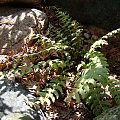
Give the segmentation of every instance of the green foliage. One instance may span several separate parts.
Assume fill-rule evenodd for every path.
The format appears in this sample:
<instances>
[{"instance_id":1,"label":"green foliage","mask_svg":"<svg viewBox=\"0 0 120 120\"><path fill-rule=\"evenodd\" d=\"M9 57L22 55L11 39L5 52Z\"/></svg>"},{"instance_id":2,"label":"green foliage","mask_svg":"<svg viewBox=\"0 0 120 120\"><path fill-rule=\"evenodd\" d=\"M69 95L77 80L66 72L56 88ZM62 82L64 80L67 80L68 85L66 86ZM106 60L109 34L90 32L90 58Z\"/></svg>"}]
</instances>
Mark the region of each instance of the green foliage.
<instances>
[{"instance_id":1,"label":"green foliage","mask_svg":"<svg viewBox=\"0 0 120 120\"><path fill-rule=\"evenodd\" d=\"M120 105L120 88L119 81L114 80L110 80L109 84L109 88L108 89L110 93L112 96L112 97L115 101L117 105Z\"/></svg>"},{"instance_id":2,"label":"green foliage","mask_svg":"<svg viewBox=\"0 0 120 120\"><path fill-rule=\"evenodd\" d=\"M39 102L43 105L45 105L46 102L48 106L49 105L50 105L52 101L54 103L56 99L60 98L59 97L59 94L63 94L63 88L67 87L66 86L65 84L62 80L58 80L54 79L56 80L52 80L48 83L47 84L45 89L44 89L40 92L39 93L40 97L37 99L40 100L36 102L38 105L39 101L41 101Z\"/></svg>"},{"instance_id":3,"label":"green foliage","mask_svg":"<svg viewBox=\"0 0 120 120\"><path fill-rule=\"evenodd\" d=\"M109 77L109 71L107 61L106 59L101 52L97 51L96 49L100 48L104 45L107 45L107 42L102 38L106 38L111 37L110 34L106 34L108 35L104 36L99 40L94 43L84 57L86 59L90 61L88 63L84 63L83 68L84 68L78 78L75 84L75 89L72 94L76 96L74 97L76 100L76 101L80 102L80 99L84 99L89 106L90 104L90 106L92 110L95 115L98 115L103 111L111 107L112 106L107 99L107 98L111 98L115 100L116 104L120 105L120 91L119 82L118 82L114 80L110 80ZM78 67L80 66L79 64Z\"/></svg>"},{"instance_id":4,"label":"green foliage","mask_svg":"<svg viewBox=\"0 0 120 120\"><path fill-rule=\"evenodd\" d=\"M57 9L57 11L55 8L56 14L59 20L59 27L57 28L52 28L51 30L51 34L54 34L55 37L56 38L54 39L59 41L63 44L68 46L67 52L68 50L69 52L71 61L69 61L75 63L77 61L78 63L81 57L82 51L82 43L81 36L83 31L83 27L80 25L75 21L74 20L72 21L71 17L65 12L59 10L61 9Z\"/></svg>"},{"instance_id":5,"label":"green foliage","mask_svg":"<svg viewBox=\"0 0 120 120\"><path fill-rule=\"evenodd\" d=\"M70 17L67 13L58 10L56 11L55 9L56 13L56 14L59 19L59 27L55 28L57 27L51 26L50 30L50 36L55 42L55 50L52 49L54 47L52 46L48 49L51 49L54 51L59 51L59 49L63 49L59 52L63 52L62 55L64 52L64 56L59 59L49 60L45 62L47 63L48 61L50 67L54 69L62 68L64 71L62 72L62 76L60 73L60 80L53 80L46 84L45 90L44 88L40 93L40 97L38 99L37 104L39 104L39 102L43 104L47 103L49 105L52 103L50 102L55 102L55 99L58 99L60 95L58 94L63 94L63 89L67 88L66 87L66 80L70 79L69 78L68 73L66 77L66 71L71 71L71 68L75 68L76 60L77 62L80 56L81 45L80 40L81 33L83 29L82 28L76 21L72 21ZM54 39L53 37L54 35ZM63 81L64 79L64 83Z\"/></svg>"},{"instance_id":6,"label":"green foliage","mask_svg":"<svg viewBox=\"0 0 120 120\"><path fill-rule=\"evenodd\" d=\"M80 76L75 84L76 91L81 95L82 99L85 99L86 103L90 105L91 107L91 108L95 114L100 114L101 112L101 110L105 110L106 108L110 106L110 104L106 101L102 100L109 96L106 93L106 88L108 84L108 68L107 70L108 65L105 58L104 58L102 53L95 50L97 49L95 48L102 47L100 46L106 44L106 41L101 40L97 41L91 46L91 47L89 51L84 57L90 61L84 65L85 70L84 68ZM96 113L97 112L99 113Z\"/></svg>"},{"instance_id":7,"label":"green foliage","mask_svg":"<svg viewBox=\"0 0 120 120\"><path fill-rule=\"evenodd\" d=\"M74 83L72 90L65 99L67 100L69 98L75 99L78 104L83 99L87 105L89 105L94 114L97 115L112 106L107 100L108 97L115 100L116 104L120 104L120 88L117 81L109 79L109 71L107 61L103 54L99 50L103 45L107 45L106 39L115 35L119 33L120 29L107 34L97 41L91 46L89 51L85 50L83 46L83 42L81 39L83 28L75 21L73 21L67 13L62 11L59 9L54 9L59 21L58 26L56 27L50 24L48 33L50 34L46 37L41 36L36 34L38 41L37 39L37 44L38 48L37 52L23 54L13 60L12 69L8 71L10 74L14 74L15 77L24 79L27 75L31 76L40 74L40 78L36 77L32 82L33 86L35 84L35 80L39 82L40 85L36 84L37 88L36 90L37 94L37 99L36 104L49 105L55 102L55 100L60 98L63 93L67 89L66 82L70 80L70 73L74 74L75 78L72 82ZM26 85L27 84L31 77L27 79ZM42 87L39 86L42 84Z\"/></svg>"}]
</instances>

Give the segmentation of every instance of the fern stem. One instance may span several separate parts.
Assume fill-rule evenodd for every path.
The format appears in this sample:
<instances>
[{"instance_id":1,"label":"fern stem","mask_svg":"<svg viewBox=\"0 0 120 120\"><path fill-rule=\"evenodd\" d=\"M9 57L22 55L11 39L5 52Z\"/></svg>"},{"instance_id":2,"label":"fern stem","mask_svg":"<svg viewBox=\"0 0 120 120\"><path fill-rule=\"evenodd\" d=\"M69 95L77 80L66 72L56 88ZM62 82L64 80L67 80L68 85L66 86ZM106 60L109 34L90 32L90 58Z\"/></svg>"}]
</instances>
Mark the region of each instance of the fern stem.
<instances>
[{"instance_id":1,"label":"fern stem","mask_svg":"<svg viewBox=\"0 0 120 120\"><path fill-rule=\"evenodd\" d=\"M108 33L99 39L101 40L105 40L109 38L113 37L120 33L120 28L117 29L112 31Z\"/></svg>"}]
</instances>

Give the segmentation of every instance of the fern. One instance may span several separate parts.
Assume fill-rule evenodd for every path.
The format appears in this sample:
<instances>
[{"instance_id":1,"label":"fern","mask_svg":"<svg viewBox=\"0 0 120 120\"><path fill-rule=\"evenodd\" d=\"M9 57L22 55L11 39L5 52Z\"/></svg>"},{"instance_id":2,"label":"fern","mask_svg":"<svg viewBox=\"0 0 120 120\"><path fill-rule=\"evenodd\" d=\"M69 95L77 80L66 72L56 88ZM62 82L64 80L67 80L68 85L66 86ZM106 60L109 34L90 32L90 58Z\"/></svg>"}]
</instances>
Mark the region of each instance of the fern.
<instances>
[{"instance_id":1,"label":"fern","mask_svg":"<svg viewBox=\"0 0 120 120\"><path fill-rule=\"evenodd\" d=\"M62 95L63 93L63 88L66 88L66 86L64 82L60 80L52 80L48 83L47 84L45 89L44 89L40 92L39 93L40 97L38 97L38 101L36 101L37 104L41 103L43 105L48 104L46 105L50 105L53 101L53 104L57 98L58 99L61 93Z\"/></svg>"},{"instance_id":2,"label":"fern","mask_svg":"<svg viewBox=\"0 0 120 120\"><path fill-rule=\"evenodd\" d=\"M50 105L53 102L60 97L60 94L62 94L64 89L66 88L65 81L69 79L64 73L68 70L72 69L69 67L76 67L73 65L79 57L81 52L80 53L81 47L80 37L81 38L82 27L78 25L79 24L75 21L72 21L70 17L67 13L61 11L55 10L56 12L56 14L59 19L60 26L58 28L54 28L53 25L50 30L50 37L49 42L51 41L55 41L50 45L47 44L46 48L44 49L45 53L49 53L49 57L51 53L56 55L56 58L47 60L44 64L46 64L47 67L52 70L53 69L58 69L60 68L64 71L60 73L60 74L56 76L56 79L51 80L47 82L45 88L41 91L40 91L37 103L46 104ZM46 43L46 41L43 42ZM59 79L59 80L57 79L58 77ZM62 57L59 57L60 56Z\"/></svg>"},{"instance_id":3,"label":"fern","mask_svg":"<svg viewBox=\"0 0 120 120\"><path fill-rule=\"evenodd\" d=\"M93 44L90 49L88 53L86 53L85 58L85 59L89 60L89 62L83 64L84 69L82 71L80 77L76 82L75 85L75 89L72 94L74 95L77 102L80 102L81 99L84 99L86 102L91 108L91 109L95 115L98 115L103 111L107 109L112 106L106 99L111 97L115 100L117 104L120 104L120 87L118 87L118 82L109 79L109 71L107 61L106 59L101 52L95 50L102 47L100 46L107 45L107 42L103 39L107 39L115 34L117 34L119 30L114 30L116 31L113 31L104 36ZM82 65L78 65L78 67L80 66ZM78 93L75 93L76 92Z\"/></svg>"},{"instance_id":4,"label":"fern","mask_svg":"<svg viewBox=\"0 0 120 120\"><path fill-rule=\"evenodd\" d=\"M96 41L91 47L89 51L84 58L89 59L89 63L84 66L85 69L82 70L82 72L81 76L77 81L75 84L76 91L81 95L79 99L84 99L89 106L90 104L92 111L93 109L94 114L98 115L99 113L100 115L101 111L105 110L105 109L110 107L110 104L106 101L103 100L107 97L109 96L107 95L106 90L105 92L108 82L108 71L107 67L108 65L105 58L103 57L102 53L96 51L95 49L102 46L101 45L107 44L105 43L107 42L99 40L101 41Z\"/></svg>"},{"instance_id":5,"label":"fern","mask_svg":"<svg viewBox=\"0 0 120 120\"><path fill-rule=\"evenodd\" d=\"M56 29L58 30L54 30L52 27L51 32L52 36L54 33L55 38L56 38L55 40L59 41L63 44L68 46L67 50L67 52L68 50L71 57L72 55L70 63L71 62L73 62L75 66L77 61L78 62L81 57L82 49L82 44L83 46L81 38L83 29L83 27L79 25L76 21L72 21L71 17L70 17L68 13L67 15L67 12L62 11L59 9L55 9L57 8L53 9L56 11L56 14L59 20L59 27Z\"/></svg>"},{"instance_id":6,"label":"fern","mask_svg":"<svg viewBox=\"0 0 120 120\"><path fill-rule=\"evenodd\" d=\"M59 9L53 8L59 21L59 26L55 27L51 25L49 29L49 33L48 37L43 36L39 35L35 35L34 38L37 39L38 50L37 52L29 53L20 56L16 58L15 56L12 66L12 69L7 72L21 79L29 75L36 74L41 74L41 78L37 79L40 85L43 81L39 81L39 79L44 79L44 85L41 89L37 83L37 99L36 104L49 105L55 102L55 100L60 98L63 93L63 91L67 89L66 86L66 81L70 79L69 72L75 75L74 82L74 87L72 92L65 98L71 98L75 99L78 104L83 99L87 105L89 105L94 114L97 115L112 106L106 99L109 97L115 100L116 104L120 104L120 89L119 84L117 81L109 79L109 71L108 67L107 60L104 56L99 50L103 45L107 45L106 40L111 37L115 36L115 35L120 33L120 29L115 30L102 37L91 46L89 51L83 50L84 41L81 40L82 33L83 31L83 27L79 25L76 21L72 21L71 17L67 13L62 11ZM27 85L29 80L27 79Z\"/></svg>"}]
</instances>

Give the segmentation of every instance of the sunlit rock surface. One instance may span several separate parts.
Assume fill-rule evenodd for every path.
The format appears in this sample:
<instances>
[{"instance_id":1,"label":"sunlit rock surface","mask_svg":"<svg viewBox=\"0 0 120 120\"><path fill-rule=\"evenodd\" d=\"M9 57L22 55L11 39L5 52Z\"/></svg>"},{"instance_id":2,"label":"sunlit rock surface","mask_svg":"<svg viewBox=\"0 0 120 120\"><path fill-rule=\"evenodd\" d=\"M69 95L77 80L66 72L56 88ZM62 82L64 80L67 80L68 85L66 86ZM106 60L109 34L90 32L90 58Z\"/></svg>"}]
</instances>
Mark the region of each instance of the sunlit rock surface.
<instances>
[{"instance_id":1,"label":"sunlit rock surface","mask_svg":"<svg viewBox=\"0 0 120 120\"><path fill-rule=\"evenodd\" d=\"M0 8L0 49L9 49L13 48L15 49L21 46L27 42L28 38L34 34L41 34L47 29L48 21L47 17L45 13L41 11L36 9L24 8L15 8L7 7L4 7Z\"/></svg>"},{"instance_id":2,"label":"sunlit rock surface","mask_svg":"<svg viewBox=\"0 0 120 120\"><path fill-rule=\"evenodd\" d=\"M0 118L1 118L0 120L45 120L45 118L43 112L40 110L34 109L29 106L27 100L31 101L31 102L35 101L35 97L30 94L19 84L6 79L1 79L0 82Z\"/></svg>"}]
</instances>

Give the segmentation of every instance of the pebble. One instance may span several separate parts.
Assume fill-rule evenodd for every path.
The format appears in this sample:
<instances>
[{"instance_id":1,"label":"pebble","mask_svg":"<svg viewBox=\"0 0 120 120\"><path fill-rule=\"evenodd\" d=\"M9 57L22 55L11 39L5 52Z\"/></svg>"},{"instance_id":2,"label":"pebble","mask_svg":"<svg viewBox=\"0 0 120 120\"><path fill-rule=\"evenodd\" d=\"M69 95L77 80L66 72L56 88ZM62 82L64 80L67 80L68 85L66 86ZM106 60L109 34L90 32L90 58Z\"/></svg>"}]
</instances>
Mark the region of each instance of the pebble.
<instances>
[{"instance_id":1,"label":"pebble","mask_svg":"<svg viewBox=\"0 0 120 120\"><path fill-rule=\"evenodd\" d=\"M84 37L87 39L90 39L90 34L86 33L84 33Z\"/></svg>"},{"instance_id":2,"label":"pebble","mask_svg":"<svg viewBox=\"0 0 120 120\"><path fill-rule=\"evenodd\" d=\"M92 39L95 40L99 39L98 38L98 36L92 35Z\"/></svg>"},{"instance_id":3,"label":"pebble","mask_svg":"<svg viewBox=\"0 0 120 120\"><path fill-rule=\"evenodd\" d=\"M0 55L0 63L3 62L5 62L8 58L8 56L6 55Z\"/></svg>"}]
</instances>

